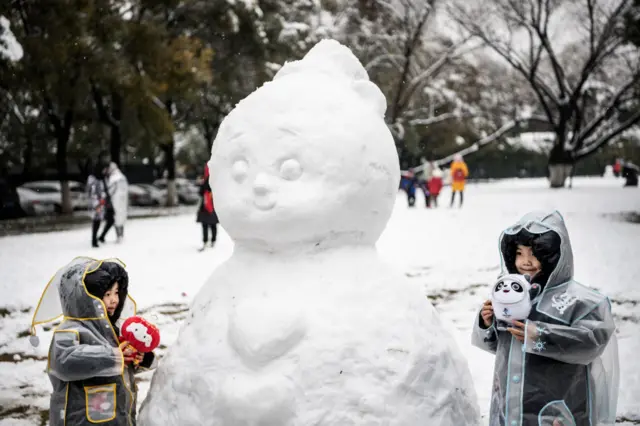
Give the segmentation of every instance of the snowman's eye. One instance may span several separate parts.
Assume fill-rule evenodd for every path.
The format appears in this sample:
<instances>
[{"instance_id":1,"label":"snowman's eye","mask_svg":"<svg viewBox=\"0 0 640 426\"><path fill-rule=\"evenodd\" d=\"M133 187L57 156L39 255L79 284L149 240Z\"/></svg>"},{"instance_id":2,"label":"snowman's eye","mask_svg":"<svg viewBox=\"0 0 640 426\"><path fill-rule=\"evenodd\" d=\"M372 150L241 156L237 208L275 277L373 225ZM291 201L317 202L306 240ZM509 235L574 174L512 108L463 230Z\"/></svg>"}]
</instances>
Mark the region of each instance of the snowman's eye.
<instances>
[{"instance_id":1,"label":"snowman's eye","mask_svg":"<svg viewBox=\"0 0 640 426\"><path fill-rule=\"evenodd\" d=\"M514 291L518 292L522 292L523 290L521 285L517 283L512 283L512 285L511 286Z\"/></svg>"},{"instance_id":2,"label":"snowman's eye","mask_svg":"<svg viewBox=\"0 0 640 426\"><path fill-rule=\"evenodd\" d=\"M302 174L302 168L300 164L297 160L293 159L288 159L283 162L280 167L280 174L282 178L290 181L297 180Z\"/></svg>"},{"instance_id":3,"label":"snowman's eye","mask_svg":"<svg viewBox=\"0 0 640 426\"><path fill-rule=\"evenodd\" d=\"M241 183L246 179L248 172L249 165L246 160L240 159L234 162L231 169L231 173L233 178L236 182Z\"/></svg>"}]
</instances>

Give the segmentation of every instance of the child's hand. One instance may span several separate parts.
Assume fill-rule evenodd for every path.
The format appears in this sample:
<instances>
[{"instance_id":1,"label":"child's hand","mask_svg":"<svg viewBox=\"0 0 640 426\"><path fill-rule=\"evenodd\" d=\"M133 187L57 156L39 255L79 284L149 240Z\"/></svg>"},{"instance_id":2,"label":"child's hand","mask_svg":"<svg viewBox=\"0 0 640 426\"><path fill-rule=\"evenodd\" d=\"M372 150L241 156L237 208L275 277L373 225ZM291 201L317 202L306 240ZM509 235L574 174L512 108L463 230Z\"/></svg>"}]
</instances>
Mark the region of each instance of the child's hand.
<instances>
[{"instance_id":1,"label":"child's hand","mask_svg":"<svg viewBox=\"0 0 640 426\"><path fill-rule=\"evenodd\" d=\"M494 316L492 304L491 300L486 300L482 308L481 312L481 316L485 325L487 328L491 326L493 322L493 318Z\"/></svg>"},{"instance_id":2,"label":"child's hand","mask_svg":"<svg viewBox=\"0 0 640 426\"><path fill-rule=\"evenodd\" d=\"M124 361L125 363L129 363L133 362L135 358L134 357L135 350L130 346L129 342L125 341L124 340L121 344L120 342L119 348L123 355Z\"/></svg>"},{"instance_id":3,"label":"child's hand","mask_svg":"<svg viewBox=\"0 0 640 426\"><path fill-rule=\"evenodd\" d=\"M144 358L144 354L139 352L134 355L135 359L134 363L137 365L141 363L142 362Z\"/></svg>"},{"instance_id":4,"label":"child's hand","mask_svg":"<svg viewBox=\"0 0 640 426\"><path fill-rule=\"evenodd\" d=\"M507 331L511 333L513 337L514 337L522 343L524 343L525 339L525 324L519 321L514 320L512 327L507 328ZM535 328L529 327L528 333L532 339L536 337L535 334Z\"/></svg>"}]
</instances>

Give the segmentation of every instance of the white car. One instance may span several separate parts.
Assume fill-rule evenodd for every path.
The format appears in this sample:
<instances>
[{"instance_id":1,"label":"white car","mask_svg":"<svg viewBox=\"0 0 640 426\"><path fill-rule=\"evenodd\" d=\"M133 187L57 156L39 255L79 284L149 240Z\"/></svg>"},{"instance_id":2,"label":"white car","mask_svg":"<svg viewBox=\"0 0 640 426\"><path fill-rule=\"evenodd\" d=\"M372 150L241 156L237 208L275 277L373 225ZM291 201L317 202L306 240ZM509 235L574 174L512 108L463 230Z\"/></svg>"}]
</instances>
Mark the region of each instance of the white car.
<instances>
[{"instance_id":1,"label":"white car","mask_svg":"<svg viewBox=\"0 0 640 426\"><path fill-rule=\"evenodd\" d=\"M20 205L25 214L29 216L35 216L45 214L50 214L56 212L56 203L50 200L44 199L36 191L22 187L15 188L19 198Z\"/></svg>"},{"instance_id":2,"label":"white car","mask_svg":"<svg viewBox=\"0 0 640 426\"><path fill-rule=\"evenodd\" d=\"M183 204L187 204L189 205L196 204L200 201L199 188L188 180L183 178L175 178L176 191L178 195L178 201ZM154 182L153 185L158 188L162 190L166 190L168 185L166 179L159 179Z\"/></svg>"},{"instance_id":3,"label":"white car","mask_svg":"<svg viewBox=\"0 0 640 426\"><path fill-rule=\"evenodd\" d=\"M134 206L138 206L143 207L156 205L155 201L147 189L141 185L137 184L129 184L128 187L129 205Z\"/></svg>"},{"instance_id":4,"label":"white car","mask_svg":"<svg viewBox=\"0 0 640 426\"><path fill-rule=\"evenodd\" d=\"M151 184L137 184L141 187L148 191L148 192L153 201L153 205L160 206L166 206L168 197L168 192L166 188L164 189L159 188Z\"/></svg>"},{"instance_id":5,"label":"white car","mask_svg":"<svg viewBox=\"0 0 640 426\"><path fill-rule=\"evenodd\" d=\"M35 199L44 204L53 204L55 212L60 212L62 204L61 185L59 181L36 181L26 183L17 188L26 189L36 193ZM69 185L71 196L71 203L74 210L84 209L88 209L88 197L85 191L85 187L82 183L74 181L69 181ZM34 194L27 193L30 198Z\"/></svg>"}]
</instances>

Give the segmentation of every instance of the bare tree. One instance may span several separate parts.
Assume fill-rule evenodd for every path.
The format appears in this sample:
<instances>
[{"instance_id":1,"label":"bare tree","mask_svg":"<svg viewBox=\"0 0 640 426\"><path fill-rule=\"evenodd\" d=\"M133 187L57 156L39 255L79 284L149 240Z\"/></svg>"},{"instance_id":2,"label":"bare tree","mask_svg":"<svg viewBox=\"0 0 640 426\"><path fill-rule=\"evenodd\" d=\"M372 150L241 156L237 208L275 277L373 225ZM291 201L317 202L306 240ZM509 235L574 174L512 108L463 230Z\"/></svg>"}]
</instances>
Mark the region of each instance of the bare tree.
<instances>
[{"instance_id":1,"label":"bare tree","mask_svg":"<svg viewBox=\"0 0 640 426\"><path fill-rule=\"evenodd\" d=\"M398 144L402 146L406 126L426 126L452 119L459 119L473 115L472 111L449 90L445 90L446 70L456 64L471 47L466 39L454 40L439 33L431 27L436 13L436 0L369 0L358 2L346 2L343 10L337 14L334 36L350 47L363 63L373 81L378 84L385 93L388 103L387 122Z\"/></svg>"},{"instance_id":2,"label":"bare tree","mask_svg":"<svg viewBox=\"0 0 640 426\"><path fill-rule=\"evenodd\" d=\"M616 139L626 130L640 121L640 108L633 92L634 86L640 82L640 63L638 50L626 45L620 27L625 15L632 6L632 0L478 0L472 7L466 2L451 6L450 15L473 37L477 38L501 57L526 80L534 92L541 110L556 135L549 159L550 185L561 188L576 162ZM576 29L570 32L576 38L570 42L563 42L553 35L553 25Z\"/></svg>"}]
</instances>

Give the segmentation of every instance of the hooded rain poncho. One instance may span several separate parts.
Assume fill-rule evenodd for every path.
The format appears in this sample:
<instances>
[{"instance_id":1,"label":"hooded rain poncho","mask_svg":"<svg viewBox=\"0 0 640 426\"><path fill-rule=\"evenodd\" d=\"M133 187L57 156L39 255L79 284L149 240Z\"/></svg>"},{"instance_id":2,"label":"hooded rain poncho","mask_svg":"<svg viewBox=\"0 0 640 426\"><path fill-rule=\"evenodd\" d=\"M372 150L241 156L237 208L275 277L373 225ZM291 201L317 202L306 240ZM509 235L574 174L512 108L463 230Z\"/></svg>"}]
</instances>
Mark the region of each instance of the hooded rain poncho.
<instances>
[{"instance_id":1,"label":"hooded rain poncho","mask_svg":"<svg viewBox=\"0 0 640 426\"><path fill-rule=\"evenodd\" d=\"M521 343L495 322L486 329L480 315L476 316L472 337L473 344L496 355L490 414L490 426L596 426L615 424L619 374L617 344L610 302L605 296L573 280L573 257L569 237L562 216L556 211L551 213L531 213L525 216L515 225L504 231L500 238L500 248L505 249L504 241L524 230L536 236L554 231L560 238L560 255L549 270L542 292L534 299L531 313L525 323L525 342ZM501 251L503 273L516 273L514 263L504 261L508 254Z\"/></svg>"}]
</instances>

